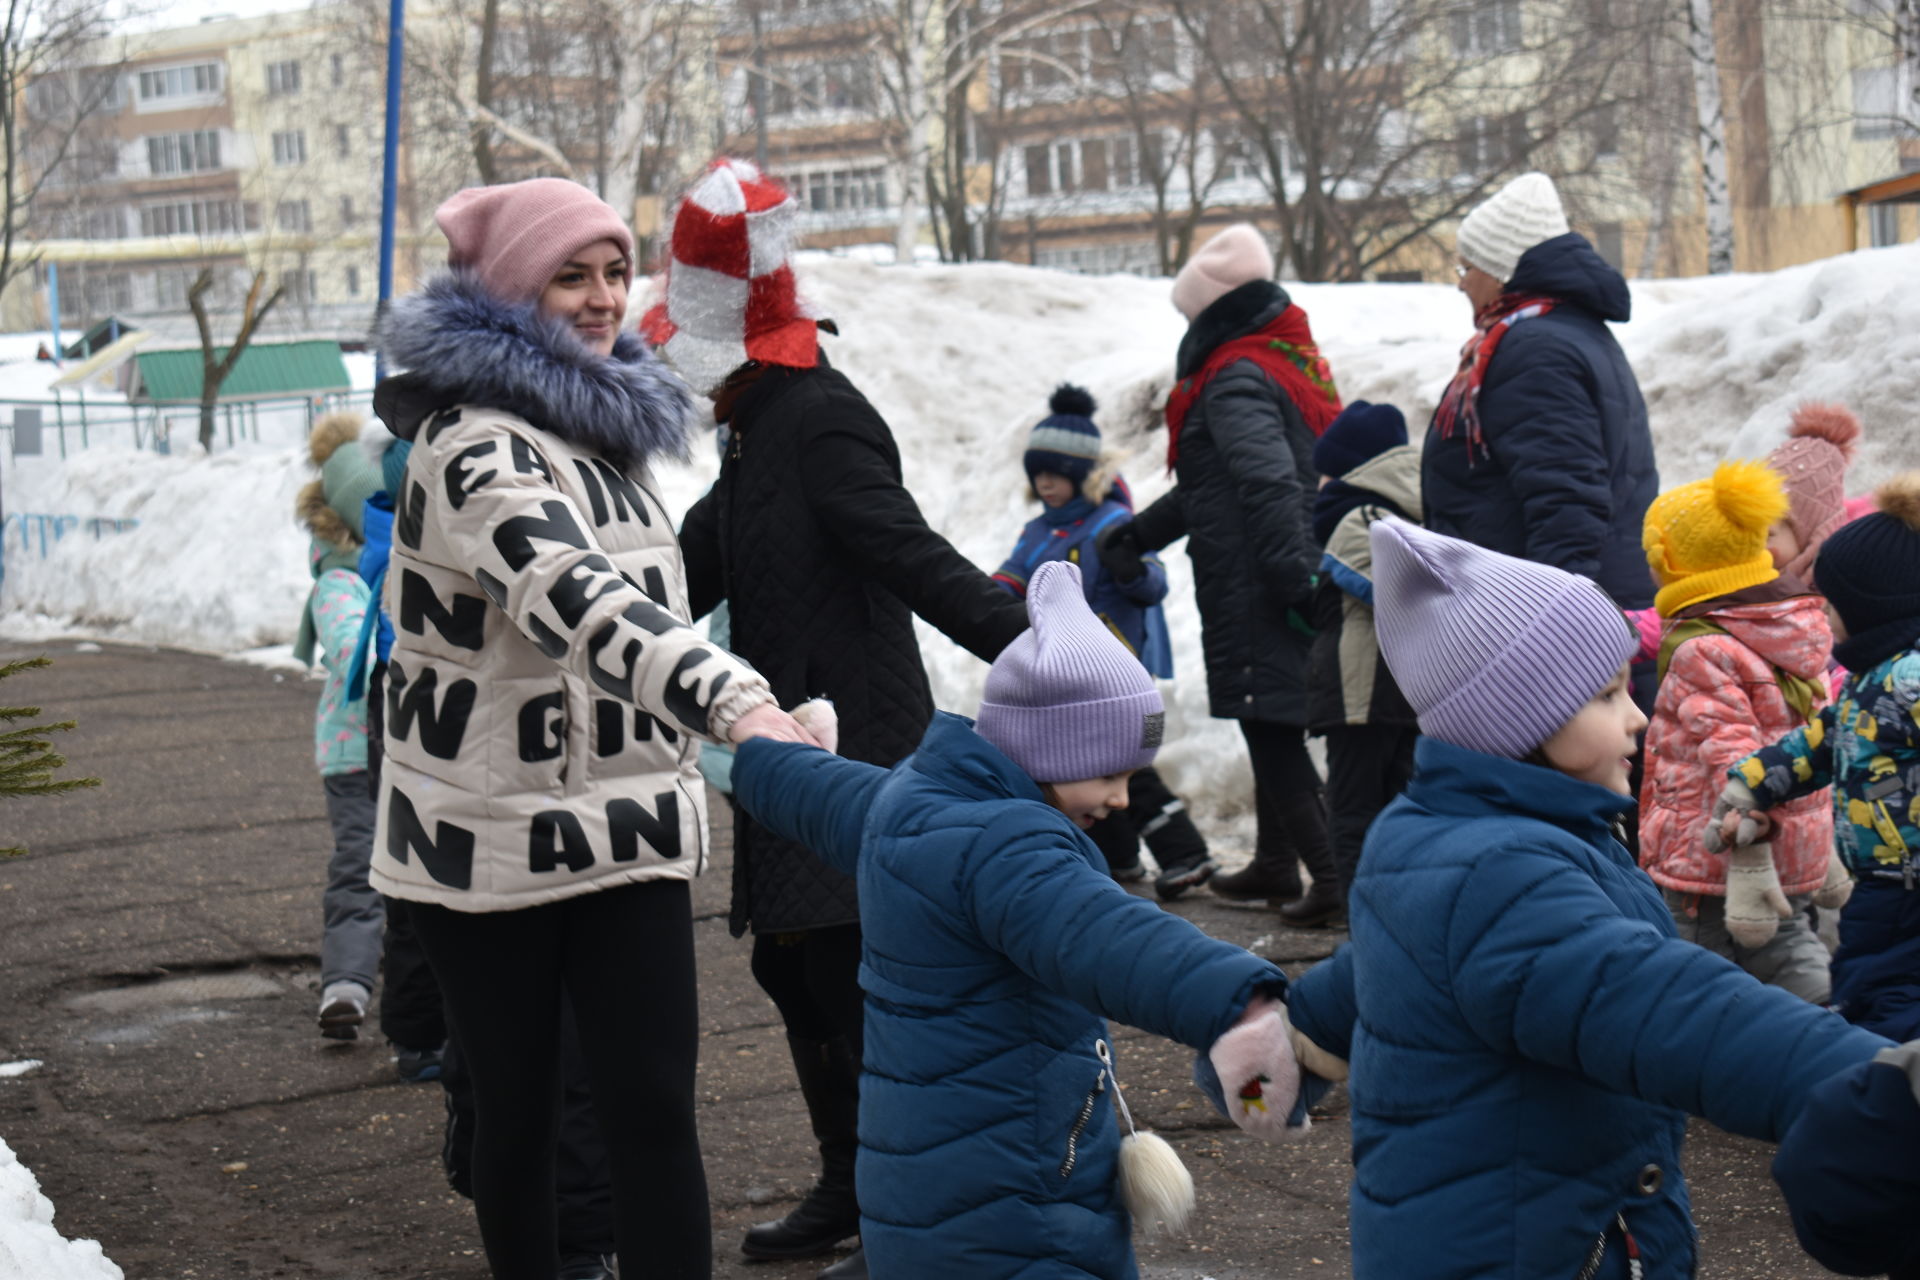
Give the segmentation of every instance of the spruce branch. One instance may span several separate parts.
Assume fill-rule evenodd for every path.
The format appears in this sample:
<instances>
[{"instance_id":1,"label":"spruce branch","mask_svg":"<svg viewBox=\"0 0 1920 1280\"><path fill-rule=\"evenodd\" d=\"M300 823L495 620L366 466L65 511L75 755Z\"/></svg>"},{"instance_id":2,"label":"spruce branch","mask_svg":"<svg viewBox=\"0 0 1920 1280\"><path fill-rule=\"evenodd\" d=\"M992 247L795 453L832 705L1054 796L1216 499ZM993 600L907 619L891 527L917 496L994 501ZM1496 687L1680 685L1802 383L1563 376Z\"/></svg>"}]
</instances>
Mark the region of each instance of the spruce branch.
<instances>
[{"instance_id":1,"label":"spruce branch","mask_svg":"<svg viewBox=\"0 0 1920 1280\"><path fill-rule=\"evenodd\" d=\"M66 758L54 750L49 734L74 730L75 721L21 725L17 722L36 720L42 713L39 707L0 707L0 797L56 795L101 784L97 777L59 779L53 775L67 764ZM29 659L0 662L0 679L52 664L45 656ZM26 852L24 847L0 847L0 857L20 856Z\"/></svg>"}]
</instances>

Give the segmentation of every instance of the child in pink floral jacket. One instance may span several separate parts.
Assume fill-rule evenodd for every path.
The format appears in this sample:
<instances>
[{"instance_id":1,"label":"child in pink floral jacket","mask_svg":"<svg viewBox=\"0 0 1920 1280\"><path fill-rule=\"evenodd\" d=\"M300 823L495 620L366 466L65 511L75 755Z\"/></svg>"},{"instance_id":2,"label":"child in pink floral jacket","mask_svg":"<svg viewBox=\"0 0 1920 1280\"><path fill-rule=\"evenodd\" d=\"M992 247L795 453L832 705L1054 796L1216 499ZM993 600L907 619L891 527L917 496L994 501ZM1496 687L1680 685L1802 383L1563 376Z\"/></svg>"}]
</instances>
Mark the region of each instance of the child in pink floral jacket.
<instances>
[{"instance_id":1,"label":"child in pink floral jacket","mask_svg":"<svg viewBox=\"0 0 1920 1280\"><path fill-rule=\"evenodd\" d=\"M1664 622L1660 659L1661 681L1646 742L1647 765L1640 795L1641 863L1664 891L1680 934L1732 960L1760 979L1821 1004L1829 995L1828 953L1806 918L1807 897L1827 885L1832 862L1832 802L1824 790L1776 807L1770 842L1710 853L1702 840L1729 766L1806 723L1829 699L1824 675L1833 647L1821 600L1796 580L1781 576L1767 550L1768 531L1789 507L1780 475L1759 462L1723 463L1711 478L1664 493L1647 512L1643 541L1660 588L1655 605Z\"/></svg>"}]
</instances>

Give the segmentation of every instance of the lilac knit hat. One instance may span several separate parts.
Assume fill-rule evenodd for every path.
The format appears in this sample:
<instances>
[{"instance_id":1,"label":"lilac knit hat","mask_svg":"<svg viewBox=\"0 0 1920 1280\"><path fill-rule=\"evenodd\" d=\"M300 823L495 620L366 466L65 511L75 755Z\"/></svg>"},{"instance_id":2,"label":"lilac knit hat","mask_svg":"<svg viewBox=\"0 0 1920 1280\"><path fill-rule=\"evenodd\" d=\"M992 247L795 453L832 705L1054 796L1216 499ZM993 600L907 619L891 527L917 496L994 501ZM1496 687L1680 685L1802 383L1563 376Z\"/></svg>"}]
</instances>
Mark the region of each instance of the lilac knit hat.
<instances>
[{"instance_id":1,"label":"lilac knit hat","mask_svg":"<svg viewBox=\"0 0 1920 1280\"><path fill-rule=\"evenodd\" d=\"M1098 778L1150 765L1164 733L1164 706L1158 690L1140 662L1087 607L1078 567L1054 560L1041 565L1030 582L1027 599L1031 628L1015 639L991 665L975 729L1037 782L1069 782Z\"/></svg>"},{"instance_id":2,"label":"lilac knit hat","mask_svg":"<svg viewBox=\"0 0 1920 1280\"><path fill-rule=\"evenodd\" d=\"M1372 525L1376 626L1381 649L1390 670L1417 713L1422 733L1456 746L1518 760L1545 742L1613 679L1638 646L1620 611L1594 582L1559 569L1495 553L1392 517Z\"/></svg>"},{"instance_id":3,"label":"lilac knit hat","mask_svg":"<svg viewBox=\"0 0 1920 1280\"><path fill-rule=\"evenodd\" d=\"M580 183L558 178L537 178L521 182L460 190L436 208L435 220L449 242L449 267L473 269L490 295L511 305L533 302L570 256L604 239L614 242L631 261L634 251L632 235L616 211Z\"/></svg>"}]
</instances>

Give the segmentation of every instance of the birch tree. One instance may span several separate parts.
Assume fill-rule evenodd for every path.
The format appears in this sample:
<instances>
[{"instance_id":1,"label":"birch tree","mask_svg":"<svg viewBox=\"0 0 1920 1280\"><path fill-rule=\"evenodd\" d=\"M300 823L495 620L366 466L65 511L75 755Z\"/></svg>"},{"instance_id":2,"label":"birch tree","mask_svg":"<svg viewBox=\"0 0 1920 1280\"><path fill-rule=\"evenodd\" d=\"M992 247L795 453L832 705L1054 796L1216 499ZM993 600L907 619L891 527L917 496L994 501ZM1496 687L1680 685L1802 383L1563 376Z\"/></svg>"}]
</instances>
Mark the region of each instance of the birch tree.
<instances>
[{"instance_id":1,"label":"birch tree","mask_svg":"<svg viewBox=\"0 0 1920 1280\"><path fill-rule=\"evenodd\" d=\"M1688 58L1693 83L1696 135L1701 167L1701 194L1706 217L1708 271L1712 274L1730 273L1734 268L1735 235L1728 169L1727 135L1712 0L1684 0Z\"/></svg>"}]
</instances>

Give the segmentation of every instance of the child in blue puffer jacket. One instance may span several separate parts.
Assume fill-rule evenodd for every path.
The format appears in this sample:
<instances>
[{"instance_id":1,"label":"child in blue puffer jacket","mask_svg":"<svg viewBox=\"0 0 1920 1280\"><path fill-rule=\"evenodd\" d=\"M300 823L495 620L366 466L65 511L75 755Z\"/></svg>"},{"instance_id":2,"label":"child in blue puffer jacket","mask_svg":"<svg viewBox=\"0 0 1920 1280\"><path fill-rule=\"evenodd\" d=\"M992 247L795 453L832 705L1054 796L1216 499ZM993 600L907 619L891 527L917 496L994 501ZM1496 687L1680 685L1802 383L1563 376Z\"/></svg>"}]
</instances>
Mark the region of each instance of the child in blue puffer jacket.
<instances>
[{"instance_id":1,"label":"child in blue puffer jacket","mask_svg":"<svg viewBox=\"0 0 1920 1280\"><path fill-rule=\"evenodd\" d=\"M1385 518L1371 527L1377 629L1384 657L1421 722L1414 780L1372 826L1349 902L1351 943L1293 984L1287 1005L1300 1034L1349 1061L1355 1172L1350 1201L1354 1280L1540 1280L1544 1277L1674 1280L1696 1274L1696 1241L1679 1156L1688 1112L1742 1135L1778 1142L1820 1082L1870 1059L1889 1042L1754 978L1715 954L1680 941L1661 895L1617 837L1618 821L1634 804L1627 777L1644 717L1630 698L1628 661L1637 643L1614 603L1591 581Z\"/></svg>"},{"instance_id":2,"label":"child in blue puffer jacket","mask_svg":"<svg viewBox=\"0 0 1920 1280\"><path fill-rule=\"evenodd\" d=\"M1162 603L1168 591L1167 573L1157 554L1140 555L1136 573L1124 581L1108 570L1094 548L1100 533L1133 519L1132 493L1103 454L1101 434L1092 417L1097 405L1085 388L1062 383L1049 399L1050 414L1033 428L1022 460L1031 493L1046 509L1025 526L1011 554L992 577L1001 587L1023 598L1039 565L1060 560L1078 566L1089 607L1158 679L1172 678L1172 654ZM1126 812L1110 815L1089 831L1117 880L1140 878L1139 844L1144 838L1159 867L1154 889L1166 901L1209 879L1215 868L1206 843L1183 804L1150 765L1133 773Z\"/></svg>"},{"instance_id":3,"label":"child in blue puffer jacket","mask_svg":"<svg viewBox=\"0 0 1920 1280\"><path fill-rule=\"evenodd\" d=\"M1151 762L1161 741L1164 707L1149 675L1086 606L1077 569L1055 561L1041 565L1027 593L1032 626L993 663L977 723L940 712L914 755L891 770L841 759L817 748L749 742L735 753L736 800L767 828L804 845L858 881L864 949L865 1035L857 1172L862 1242L871 1274L920 1280L1133 1280L1129 1219L1114 1186L1121 1145L1111 1044L1102 1014L1202 1049L1228 1090L1228 1112L1248 1130L1270 1135L1305 1124L1300 1075L1278 1003L1287 982L1278 968L1119 888L1083 831L1127 802L1127 774Z\"/></svg>"}]
</instances>

